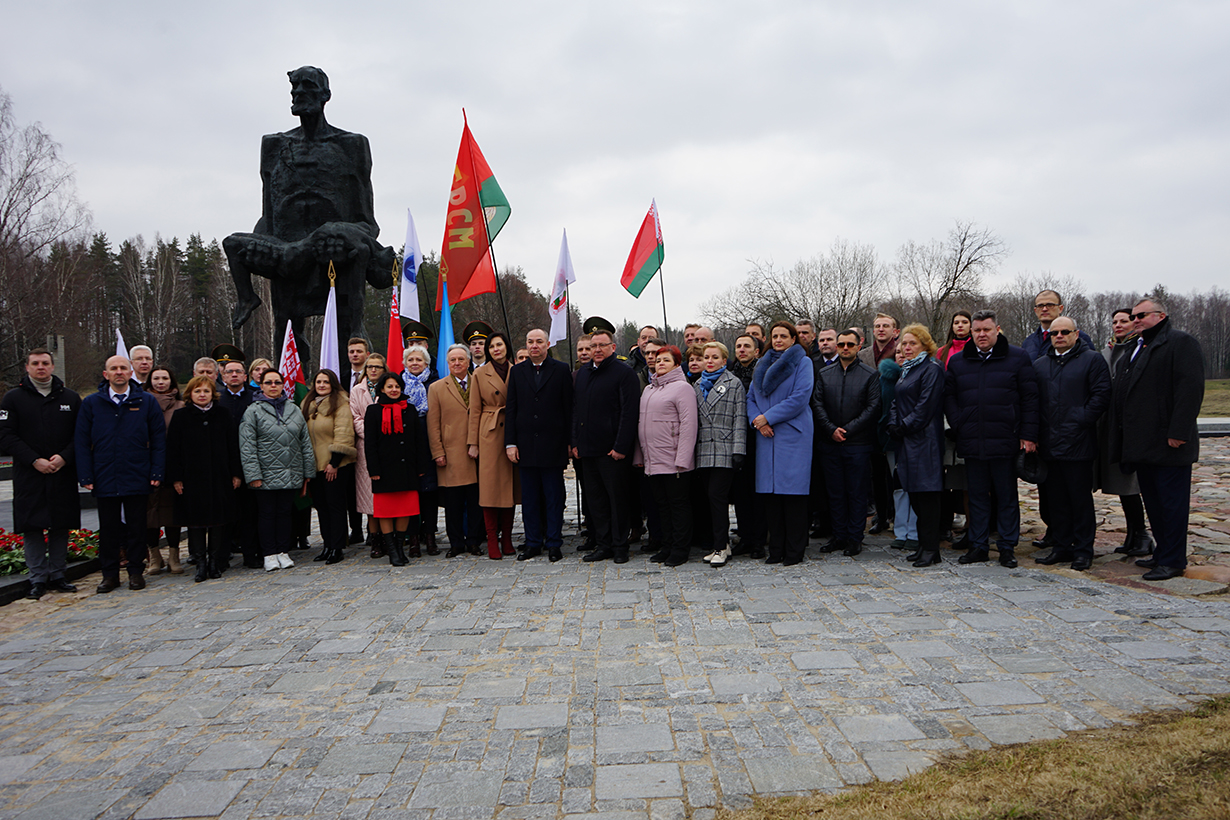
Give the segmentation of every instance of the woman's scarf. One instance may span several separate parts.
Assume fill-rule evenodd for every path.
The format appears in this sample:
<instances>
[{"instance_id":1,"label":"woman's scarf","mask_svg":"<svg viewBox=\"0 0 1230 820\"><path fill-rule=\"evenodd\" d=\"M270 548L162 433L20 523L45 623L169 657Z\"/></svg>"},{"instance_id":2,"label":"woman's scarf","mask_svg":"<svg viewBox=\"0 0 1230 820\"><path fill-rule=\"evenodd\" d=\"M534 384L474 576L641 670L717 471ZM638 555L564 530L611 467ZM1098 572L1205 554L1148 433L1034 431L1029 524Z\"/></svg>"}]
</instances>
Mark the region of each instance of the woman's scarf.
<instances>
[{"instance_id":1,"label":"woman's scarf","mask_svg":"<svg viewBox=\"0 0 1230 820\"><path fill-rule=\"evenodd\" d=\"M431 371L429 367L423 370L421 374L416 376L407 370L403 372L403 382L407 400L414 405L420 417L424 417L427 413L428 403L425 381L430 375Z\"/></svg>"},{"instance_id":2,"label":"woman's scarf","mask_svg":"<svg viewBox=\"0 0 1230 820\"><path fill-rule=\"evenodd\" d=\"M404 433L403 413L409 407L408 402L404 397L394 400L382 395L379 400L382 410L381 433L387 435Z\"/></svg>"},{"instance_id":3,"label":"woman's scarf","mask_svg":"<svg viewBox=\"0 0 1230 820\"><path fill-rule=\"evenodd\" d=\"M924 352L911 359L907 359L902 365L902 378L919 365L928 360L929 358L929 354Z\"/></svg>"},{"instance_id":4,"label":"woman's scarf","mask_svg":"<svg viewBox=\"0 0 1230 820\"><path fill-rule=\"evenodd\" d=\"M760 361L753 373L753 385L760 397L768 397L788 379L793 376L801 361L805 360L810 364L802 345L794 344L782 353L771 349Z\"/></svg>"},{"instance_id":5,"label":"woman's scarf","mask_svg":"<svg viewBox=\"0 0 1230 820\"><path fill-rule=\"evenodd\" d=\"M510 364L507 358L502 362L497 362L493 360L488 362L490 363L497 373L502 381L507 382L509 372Z\"/></svg>"},{"instance_id":6,"label":"woman's scarf","mask_svg":"<svg viewBox=\"0 0 1230 820\"><path fill-rule=\"evenodd\" d=\"M702 394L703 398L707 400L709 393L714 385L726 371L726 367L724 366L712 372L703 372L698 381Z\"/></svg>"},{"instance_id":7,"label":"woman's scarf","mask_svg":"<svg viewBox=\"0 0 1230 820\"><path fill-rule=\"evenodd\" d=\"M254 401L258 401L265 402L272 405L278 420L282 421L287 402L287 398L283 393L275 398L269 398L262 391L254 397Z\"/></svg>"}]
</instances>

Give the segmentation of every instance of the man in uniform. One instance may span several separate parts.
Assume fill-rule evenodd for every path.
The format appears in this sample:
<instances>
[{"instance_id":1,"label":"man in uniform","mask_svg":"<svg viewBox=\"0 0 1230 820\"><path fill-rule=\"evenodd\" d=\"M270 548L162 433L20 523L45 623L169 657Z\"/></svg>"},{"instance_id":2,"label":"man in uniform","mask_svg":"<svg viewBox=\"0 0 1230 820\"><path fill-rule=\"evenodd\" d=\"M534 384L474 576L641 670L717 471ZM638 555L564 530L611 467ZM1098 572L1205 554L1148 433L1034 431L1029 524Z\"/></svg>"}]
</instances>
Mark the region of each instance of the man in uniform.
<instances>
[{"instance_id":1,"label":"man in uniform","mask_svg":"<svg viewBox=\"0 0 1230 820\"><path fill-rule=\"evenodd\" d=\"M467 324L463 330L462 335L465 344L469 346L472 361L471 372L486 363L485 348L486 340L493 334L493 329L485 322L477 320Z\"/></svg>"}]
</instances>

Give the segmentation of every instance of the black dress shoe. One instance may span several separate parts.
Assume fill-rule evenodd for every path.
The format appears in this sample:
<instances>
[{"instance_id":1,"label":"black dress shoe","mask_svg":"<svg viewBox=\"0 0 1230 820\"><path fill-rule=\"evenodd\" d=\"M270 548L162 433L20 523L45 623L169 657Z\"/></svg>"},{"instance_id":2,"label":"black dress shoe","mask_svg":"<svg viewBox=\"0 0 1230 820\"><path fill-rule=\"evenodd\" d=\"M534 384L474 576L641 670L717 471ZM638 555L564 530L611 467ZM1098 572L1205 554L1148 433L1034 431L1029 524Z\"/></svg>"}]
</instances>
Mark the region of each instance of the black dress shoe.
<instances>
[{"instance_id":1,"label":"black dress shoe","mask_svg":"<svg viewBox=\"0 0 1230 820\"><path fill-rule=\"evenodd\" d=\"M1150 558L1146 559L1139 559L1134 562L1136 566L1148 569L1153 569L1158 566L1156 558Z\"/></svg>"},{"instance_id":2,"label":"black dress shoe","mask_svg":"<svg viewBox=\"0 0 1230 820\"><path fill-rule=\"evenodd\" d=\"M618 564L626 564L629 560L629 551L627 546L613 550L613 563Z\"/></svg>"},{"instance_id":3,"label":"black dress shoe","mask_svg":"<svg viewBox=\"0 0 1230 820\"><path fill-rule=\"evenodd\" d=\"M1068 562L1073 560L1073 554L1058 547L1054 547L1045 555L1033 558L1034 563L1045 565L1051 565Z\"/></svg>"},{"instance_id":4,"label":"black dress shoe","mask_svg":"<svg viewBox=\"0 0 1230 820\"><path fill-rule=\"evenodd\" d=\"M767 564L779 564L783 562L782 556L769 555L766 559L764 563Z\"/></svg>"},{"instance_id":5,"label":"black dress shoe","mask_svg":"<svg viewBox=\"0 0 1230 820\"><path fill-rule=\"evenodd\" d=\"M1072 561L1071 565L1071 569L1077 571L1085 571L1091 568L1092 564L1092 559L1086 556L1079 556Z\"/></svg>"},{"instance_id":6,"label":"black dress shoe","mask_svg":"<svg viewBox=\"0 0 1230 820\"><path fill-rule=\"evenodd\" d=\"M331 554L331 550L326 548L312 560L315 562L323 562L327 560Z\"/></svg>"},{"instance_id":7,"label":"black dress shoe","mask_svg":"<svg viewBox=\"0 0 1230 820\"><path fill-rule=\"evenodd\" d=\"M887 525L877 515L873 520L870 528L868 532L873 535L883 532L887 529Z\"/></svg>"},{"instance_id":8,"label":"black dress shoe","mask_svg":"<svg viewBox=\"0 0 1230 820\"><path fill-rule=\"evenodd\" d=\"M1001 551L999 555L998 561L1001 566L1009 569L1018 567L1018 563L1013 552L1006 552Z\"/></svg>"},{"instance_id":9,"label":"black dress shoe","mask_svg":"<svg viewBox=\"0 0 1230 820\"><path fill-rule=\"evenodd\" d=\"M666 566L674 568L682 565L688 562L688 556L679 557L681 556L670 556L665 561L661 562Z\"/></svg>"},{"instance_id":10,"label":"black dress shoe","mask_svg":"<svg viewBox=\"0 0 1230 820\"><path fill-rule=\"evenodd\" d=\"M610 559L614 557L614 551L610 548L604 548L599 550L595 550L586 555L582 559L584 562L591 563Z\"/></svg>"},{"instance_id":11,"label":"black dress shoe","mask_svg":"<svg viewBox=\"0 0 1230 820\"><path fill-rule=\"evenodd\" d=\"M32 583L26 598L34 600L38 600L46 593L47 589L46 585L41 583Z\"/></svg>"},{"instance_id":12,"label":"black dress shoe","mask_svg":"<svg viewBox=\"0 0 1230 820\"><path fill-rule=\"evenodd\" d=\"M660 550L652 555L649 560L655 563L665 563L670 558L672 553L668 548L663 550Z\"/></svg>"},{"instance_id":13,"label":"black dress shoe","mask_svg":"<svg viewBox=\"0 0 1230 820\"><path fill-rule=\"evenodd\" d=\"M1141 557L1152 554L1156 543L1147 531L1142 530L1136 532L1132 540L1124 554L1130 557Z\"/></svg>"},{"instance_id":14,"label":"black dress shoe","mask_svg":"<svg viewBox=\"0 0 1230 820\"><path fill-rule=\"evenodd\" d=\"M852 557L859 555L862 551L862 543L852 542L846 546L846 547L843 551L843 556Z\"/></svg>"},{"instance_id":15,"label":"black dress shoe","mask_svg":"<svg viewBox=\"0 0 1230 820\"><path fill-rule=\"evenodd\" d=\"M541 548L537 547L533 548L529 548L525 549L517 555L516 561L524 561L541 555Z\"/></svg>"},{"instance_id":16,"label":"black dress shoe","mask_svg":"<svg viewBox=\"0 0 1230 820\"><path fill-rule=\"evenodd\" d=\"M803 562L803 558L784 558L781 562L783 567L788 567L797 565Z\"/></svg>"},{"instance_id":17,"label":"black dress shoe","mask_svg":"<svg viewBox=\"0 0 1230 820\"><path fill-rule=\"evenodd\" d=\"M763 547L751 547L747 553L748 557L754 560L759 560L765 558L765 552Z\"/></svg>"},{"instance_id":18,"label":"black dress shoe","mask_svg":"<svg viewBox=\"0 0 1230 820\"><path fill-rule=\"evenodd\" d=\"M562 560L562 552L560 548L550 548L548 551L548 557L550 562L553 563Z\"/></svg>"},{"instance_id":19,"label":"black dress shoe","mask_svg":"<svg viewBox=\"0 0 1230 820\"><path fill-rule=\"evenodd\" d=\"M988 550L972 550L958 559L958 563L965 565L968 564L988 562L990 559Z\"/></svg>"},{"instance_id":20,"label":"black dress shoe","mask_svg":"<svg viewBox=\"0 0 1230 820\"><path fill-rule=\"evenodd\" d=\"M105 594L119 588L121 585L118 577L104 577L96 590L97 594Z\"/></svg>"},{"instance_id":21,"label":"black dress shoe","mask_svg":"<svg viewBox=\"0 0 1230 820\"><path fill-rule=\"evenodd\" d=\"M73 593L78 591L77 587L63 578L51 580L47 585L47 588L52 591L66 592Z\"/></svg>"},{"instance_id":22,"label":"black dress shoe","mask_svg":"<svg viewBox=\"0 0 1230 820\"><path fill-rule=\"evenodd\" d=\"M1040 549L1045 548L1053 548L1056 546L1055 542L1051 541L1048 536L1045 535L1041 538L1033 541L1033 546Z\"/></svg>"},{"instance_id":23,"label":"black dress shoe","mask_svg":"<svg viewBox=\"0 0 1230 820\"><path fill-rule=\"evenodd\" d=\"M456 546L458 547L450 547L446 554L446 558L454 558L463 555L465 551L464 547Z\"/></svg>"},{"instance_id":24,"label":"black dress shoe","mask_svg":"<svg viewBox=\"0 0 1230 820\"><path fill-rule=\"evenodd\" d=\"M143 574L130 574L128 588L133 591L138 591L146 588L146 583Z\"/></svg>"},{"instance_id":25,"label":"black dress shoe","mask_svg":"<svg viewBox=\"0 0 1230 820\"><path fill-rule=\"evenodd\" d=\"M1181 568L1162 565L1158 565L1142 576L1142 580L1149 581L1161 581L1166 580L1184 575L1185 569Z\"/></svg>"},{"instance_id":26,"label":"black dress shoe","mask_svg":"<svg viewBox=\"0 0 1230 820\"><path fill-rule=\"evenodd\" d=\"M912 566L922 568L941 563L941 558L938 550L932 552L922 553L919 558L914 561Z\"/></svg>"}]
</instances>

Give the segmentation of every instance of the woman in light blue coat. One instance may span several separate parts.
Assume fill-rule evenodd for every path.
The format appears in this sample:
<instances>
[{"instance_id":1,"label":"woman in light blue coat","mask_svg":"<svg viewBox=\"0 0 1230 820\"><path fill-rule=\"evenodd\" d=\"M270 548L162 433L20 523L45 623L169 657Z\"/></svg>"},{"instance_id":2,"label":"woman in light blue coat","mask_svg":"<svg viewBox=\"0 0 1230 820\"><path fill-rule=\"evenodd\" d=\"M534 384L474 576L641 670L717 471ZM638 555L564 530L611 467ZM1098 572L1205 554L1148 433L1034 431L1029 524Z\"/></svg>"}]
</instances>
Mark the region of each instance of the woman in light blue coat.
<instances>
[{"instance_id":1,"label":"woman in light blue coat","mask_svg":"<svg viewBox=\"0 0 1230 820\"><path fill-rule=\"evenodd\" d=\"M770 329L771 350L757 364L747 402L747 416L760 439L756 449L756 493L765 495L766 513L770 526L767 563L793 565L802 561L807 543L807 509L810 481L813 434L813 418L810 402L814 381L813 363L799 344L797 331L791 322L778 321Z\"/></svg>"}]
</instances>

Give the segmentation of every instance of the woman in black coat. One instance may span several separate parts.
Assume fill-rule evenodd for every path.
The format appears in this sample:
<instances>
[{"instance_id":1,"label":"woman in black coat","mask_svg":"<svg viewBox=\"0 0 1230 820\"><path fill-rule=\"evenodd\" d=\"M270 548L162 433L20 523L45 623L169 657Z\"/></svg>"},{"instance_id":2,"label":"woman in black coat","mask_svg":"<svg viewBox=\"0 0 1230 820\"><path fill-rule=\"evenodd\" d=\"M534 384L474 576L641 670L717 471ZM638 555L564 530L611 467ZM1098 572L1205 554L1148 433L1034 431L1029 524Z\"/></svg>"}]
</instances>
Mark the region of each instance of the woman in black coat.
<instances>
[{"instance_id":1,"label":"woman in black coat","mask_svg":"<svg viewBox=\"0 0 1230 820\"><path fill-rule=\"evenodd\" d=\"M403 567L409 562L403 548L407 534L410 518L419 514L418 491L420 478L423 468L420 464L420 421L416 407L404 398L402 380L398 374L386 372L376 383L377 402L366 409L364 417L364 443L367 469L372 483L374 516L377 520L391 564Z\"/></svg>"},{"instance_id":2,"label":"woman in black coat","mask_svg":"<svg viewBox=\"0 0 1230 820\"><path fill-rule=\"evenodd\" d=\"M167 478L176 492L176 517L179 524L187 528L189 552L197 562L196 582L219 577L229 560L229 541L226 525L232 521L235 508L234 492L241 484L242 469L240 462L237 430L230 412L218 401L219 391L216 382L207 376L198 376L190 380L185 390L188 403L174 414L167 438Z\"/></svg>"}]
</instances>

